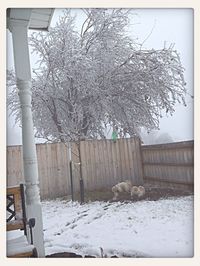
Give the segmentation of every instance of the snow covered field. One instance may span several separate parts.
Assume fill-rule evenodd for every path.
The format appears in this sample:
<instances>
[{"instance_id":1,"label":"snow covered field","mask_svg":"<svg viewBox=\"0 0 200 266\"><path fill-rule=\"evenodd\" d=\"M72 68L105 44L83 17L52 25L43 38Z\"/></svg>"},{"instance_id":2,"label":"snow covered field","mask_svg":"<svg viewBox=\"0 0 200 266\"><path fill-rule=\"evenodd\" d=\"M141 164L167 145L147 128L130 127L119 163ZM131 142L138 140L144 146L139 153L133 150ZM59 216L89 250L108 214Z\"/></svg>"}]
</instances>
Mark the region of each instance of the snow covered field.
<instances>
[{"instance_id":1,"label":"snow covered field","mask_svg":"<svg viewBox=\"0 0 200 266\"><path fill-rule=\"evenodd\" d=\"M44 235L46 255L62 252L72 252L82 255L93 255L97 257L101 257L100 246L105 256L109 257L115 255L119 257L138 257L142 256L149 257L193 257L193 196L185 196L177 198L161 199L157 201L149 201L145 200L136 202L113 202L115 203L97 201L81 205L77 202L73 202L64 200L46 201L42 202L44 227Z\"/></svg>"}]
</instances>

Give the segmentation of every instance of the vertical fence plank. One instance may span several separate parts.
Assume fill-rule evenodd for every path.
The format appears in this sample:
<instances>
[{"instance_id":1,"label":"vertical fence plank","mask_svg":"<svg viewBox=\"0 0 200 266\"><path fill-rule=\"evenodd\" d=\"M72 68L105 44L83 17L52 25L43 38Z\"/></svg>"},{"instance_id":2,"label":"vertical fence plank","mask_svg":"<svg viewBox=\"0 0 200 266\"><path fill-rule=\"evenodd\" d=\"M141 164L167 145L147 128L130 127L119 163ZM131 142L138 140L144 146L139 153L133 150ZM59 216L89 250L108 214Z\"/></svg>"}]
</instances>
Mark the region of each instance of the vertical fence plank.
<instances>
[{"instance_id":1,"label":"vertical fence plank","mask_svg":"<svg viewBox=\"0 0 200 266\"><path fill-rule=\"evenodd\" d=\"M131 149L133 161L134 169L133 167L134 173L133 183L137 185L140 183L139 176L139 170L138 166L137 157L136 152L137 154L136 145L136 138L132 138L131 140L132 146L131 144Z\"/></svg>"},{"instance_id":2,"label":"vertical fence plank","mask_svg":"<svg viewBox=\"0 0 200 266\"><path fill-rule=\"evenodd\" d=\"M129 148L128 145L128 139L124 139L124 145L125 159L126 175L126 179L130 180L131 178L130 163L130 161L128 149Z\"/></svg>"},{"instance_id":3,"label":"vertical fence plank","mask_svg":"<svg viewBox=\"0 0 200 266\"><path fill-rule=\"evenodd\" d=\"M88 175L89 170L88 163L88 145L87 141L82 141L81 144L81 152L82 168L82 172L84 183L84 187L86 190L89 189L89 185L90 183L88 178L89 174Z\"/></svg>"},{"instance_id":4,"label":"vertical fence plank","mask_svg":"<svg viewBox=\"0 0 200 266\"><path fill-rule=\"evenodd\" d=\"M111 164L113 176L113 179L110 180L110 185L111 187L117 183L117 159L116 146L114 142L112 140L110 143L111 151L110 149L112 161Z\"/></svg>"},{"instance_id":5,"label":"vertical fence plank","mask_svg":"<svg viewBox=\"0 0 200 266\"><path fill-rule=\"evenodd\" d=\"M116 142L112 142L113 144L112 143L115 152L116 160L115 169L116 167L116 182L117 184L120 180L121 182L121 177L122 175L120 165L120 154L119 145L119 141L117 140Z\"/></svg>"},{"instance_id":6,"label":"vertical fence plank","mask_svg":"<svg viewBox=\"0 0 200 266\"><path fill-rule=\"evenodd\" d=\"M98 146L99 148L98 144L98 140L95 140L94 143L95 154L94 152L95 160L95 169L96 175L95 177L96 181L95 179L96 187L97 185L100 189L102 187L101 176L101 170L100 172L101 167L99 157L99 153Z\"/></svg>"},{"instance_id":7,"label":"vertical fence plank","mask_svg":"<svg viewBox=\"0 0 200 266\"><path fill-rule=\"evenodd\" d=\"M72 156L73 167L72 168L73 179L74 187L74 192L80 192L80 185L79 181L80 177L80 167L78 163L79 163L79 156L77 144L72 142L71 144Z\"/></svg>"},{"instance_id":8,"label":"vertical fence plank","mask_svg":"<svg viewBox=\"0 0 200 266\"><path fill-rule=\"evenodd\" d=\"M99 140L97 140L96 143L97 147L96 145L96 153L98 153L98 169L99 173L98 171L99 175L98 177L99 181L99 187L100 189L103 188L104 180L104 171L105 173L104 169L105 170L103 166L103 162L102 153L101 144Z\"/></svg>"},{"instance_id":9,"label":"vertical fence plank","mask_svg":"<svg viewBox=\"0 0 200 266\"><path fill-rule=\"evenodd\" d=\"M130 169L130 178L133 184L135 183L135 179L134 166L134 162L132 150L132 138L128 139L128 154Z\"/></svg>"},{"instance_id":10,"label":"vertical fence plank","mask_svg":"<svg viewBox=\"0 0 200 266\"><path fill-rule=\"evenodd\" d=\"M94 162L95 164L94 157L94 146L92 141L88 141L89 146L89 150L90 164L89 166L91 170L90 175L89 177L88 175L88 177L90 181L90 189L93 190L95 186L94 181L95 171L95 167Z\"/></svg>"},{"instance_id":11,"label":"vertical fence plank","mask_svg":"<svg viewBox=\"0 0 200 266\"><path fill-rule=\"evenodd\" d=\"M112 152L111 148L112 144L113 144L111 140L107 140L109 141L105 141L106 145L106 153L104 161L105 160L106 160L108 165L108 171L107 186L109 189L112 185L112 181L114 178L112 163Z\"/></svg>"}]
</instances>

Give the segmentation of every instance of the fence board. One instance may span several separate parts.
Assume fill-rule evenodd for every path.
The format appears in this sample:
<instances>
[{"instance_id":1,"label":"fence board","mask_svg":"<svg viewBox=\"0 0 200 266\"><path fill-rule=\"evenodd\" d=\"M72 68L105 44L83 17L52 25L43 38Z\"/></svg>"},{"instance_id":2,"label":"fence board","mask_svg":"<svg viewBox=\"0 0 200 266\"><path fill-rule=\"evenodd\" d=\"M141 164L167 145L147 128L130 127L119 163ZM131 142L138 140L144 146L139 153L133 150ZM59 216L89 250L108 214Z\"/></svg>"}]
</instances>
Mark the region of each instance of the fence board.
<instances>
[{"instance_id":1,"label":"fence board","mask_svg":"<svg viewBox=\"0 0 200 266\"><path fill-rule=\"evenodd\" d=\"M117 158L116 145L112 145L111 143L111 152L110 150L112 159L111 165L112 167L113 178L112 183L110 185L112 186L117 183L118 183L117 168Z\"/></svg>"},{"instance_id":2,"label":"fence board","mask_svg":"<svg viewBox=\"0 0 200 266\"><path fill-rule=\"evenodd\" d=\"M128 139L128 154L130 169L130 178L133 182L134 175L135 177L134 169L134 165L133 154L131 149L132 143L132 139Z\"/></svg>"},{"instance_id":3,"label":"fence board","mask_svg":"<svg viewBox=\"0 0 200 266\"><path fill-rule=\"evenodd\" d=\"M101 187L102 185L101 181L101 177L100 168L101 168L99 162L99 158L98 145L98 141L96 140L94 140L94 150L95 166L95 173L96 171L95 180L96 186Z\"/></svg>"},{"instance_id":4,"label":"fence board","mask_svg":"<svg viewBox=\"0 0 200 266\"><path fill-rule=\"evenodd\" d=\"M74 192L79 192L80 190L80 185L79 181L80 177L80 164L79 166L78 162L79 164L78 147L76 143L71 143L72 156L73 168L72 174L73 176Z\"/></svg>"},{"instance_id":5,"label":"fence board","mask_svg":"<svg viewBox=\"0 0 200 266\"><path fill-rule=\"evenodd\" d=\"M117 178L116 183L120 182L121 180L122 174L120 164L120 155L119 142L117 141L112 143L114 144L112 145L115 149L116 155L116 162Z\"/></svg>"},{"instance_id":6,"label":"fence board","mask_svg":"<svg viewBox=\"0 0 200 266\"><path fill-rule=\"evenodd\" d=\"M103 149L102 142L100 143L97 139L97 145L98 159L97 161L99 165L100 179L99 183L99 187L102 188L104 181L105 176L106 174L106 170L104 165L103 164L103 160L104 154Z\"/></svg>"},{"instance_id":7,"label":"fence board","mask_svg":"<svg viewBox=\"0 0 200 266\"><path fill-rule=\"evenodd\" d=\"M89 144L89 153L90 151L89 155L91 158L91 175L86 177L87 179L88 177L88 183L91 183L91 189L93 190L95 186L96 172L95 166L96 162L95 160L95 156L94 152L95 154L94 148L95 150L94 143L95 142L90 141Z\"/></svg>"},{"instance_id":8,"label":"fence board","mask_svg":"<svg viewBox=\"0 0 200 266\"><path fill-rule=\"evenodd\" d=\"M106 180L107 184L107 186L110 190L111 184L111 183L110 179L114 179L114 174L112 164L114 163L112 162L113 160L111 146L112 146L112 142L111 140L109 141L104 140L106 149L105 148L104 160L104 164L107 161L107 176ZM104 186L103 184L102 188ZM107 156L107 160L106 159Z\"/></svg>"}]
</instances>

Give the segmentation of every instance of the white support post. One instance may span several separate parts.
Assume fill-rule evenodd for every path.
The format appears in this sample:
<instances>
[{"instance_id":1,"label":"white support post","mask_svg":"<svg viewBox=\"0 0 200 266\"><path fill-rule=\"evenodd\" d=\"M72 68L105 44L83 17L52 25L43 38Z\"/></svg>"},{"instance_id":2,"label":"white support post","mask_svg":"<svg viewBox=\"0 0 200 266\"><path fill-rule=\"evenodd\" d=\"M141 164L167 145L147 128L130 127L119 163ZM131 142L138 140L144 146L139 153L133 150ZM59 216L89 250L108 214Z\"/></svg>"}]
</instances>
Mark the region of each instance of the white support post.
<instances>
[{"instance_id":1,"label":"white support post","mask_svg":"<svg viewBox=\"0 0 200 266\"><path fill-rule=\"evenodd\" d=\"M38 167L37 161L36 148L34 140L34 134L32 114L31 105L31 75L29 54L28 43L28 21L15 21L9 25L12 33L13 40L14 56L15 69L17 80L17 84L19 91L19 95L21 107L22 121L22 133L23 155L24 171L26 200L27 206L27 218L36 218L36 223L33 232L33 240L38 252L39 257L45 257L43 234L43 230L42 213L39 190Z\"/></svg>"}]
</instances>

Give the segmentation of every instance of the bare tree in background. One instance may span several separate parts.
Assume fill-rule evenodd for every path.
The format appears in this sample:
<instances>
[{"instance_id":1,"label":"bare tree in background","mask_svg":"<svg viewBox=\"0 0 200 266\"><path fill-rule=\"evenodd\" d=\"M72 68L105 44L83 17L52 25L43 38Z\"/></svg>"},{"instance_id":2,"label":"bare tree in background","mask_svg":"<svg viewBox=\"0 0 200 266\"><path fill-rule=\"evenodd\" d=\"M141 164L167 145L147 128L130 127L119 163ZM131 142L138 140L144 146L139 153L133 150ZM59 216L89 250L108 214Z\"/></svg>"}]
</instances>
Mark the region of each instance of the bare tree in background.
<instances>
[{"instance_id":1,"label":"bare tree in background","mask_svg":"<svg viewBox=\"0 0 200 266\"><path fill-rule=\"evenodd\" d=\"M170 134L166 132L162 133L156 130L152 130L152 131L148 133L146 132L141 132L140 136L144 144L149 145L158 144L167 143L171 143L175 141Z\"/></svg>"}]
</instances>

